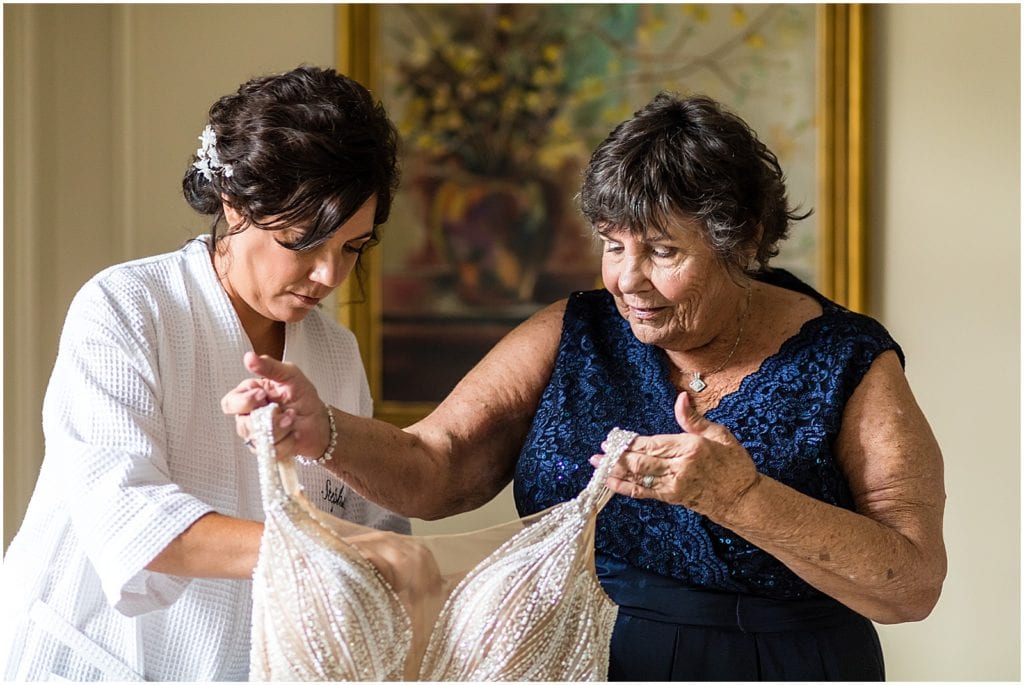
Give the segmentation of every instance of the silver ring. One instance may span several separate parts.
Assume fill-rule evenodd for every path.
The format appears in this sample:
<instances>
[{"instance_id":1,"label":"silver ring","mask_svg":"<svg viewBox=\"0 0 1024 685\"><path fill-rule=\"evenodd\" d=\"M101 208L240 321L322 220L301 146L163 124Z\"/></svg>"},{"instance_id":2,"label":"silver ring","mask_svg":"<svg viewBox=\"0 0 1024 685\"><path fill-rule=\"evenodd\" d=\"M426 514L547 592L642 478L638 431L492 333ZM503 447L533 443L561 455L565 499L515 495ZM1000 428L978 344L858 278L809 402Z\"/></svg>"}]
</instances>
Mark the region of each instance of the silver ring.
<instances>
[{"instance_id":1,"label":"silver ring","mask_svg":"<svg viewBox=\"0 0 1024 685\"><path fill-rule=\"evenodd\" d=\"M655 476L650 474L646 474L641 480L641 485L646 489L651 489L655 481Z\"/></svg>"},{"instance_id":2,"label":"silver ring","mask_svg":"<svg viewBox=\"0 0 1024 685\"><path fill-rule=\"evenodd\" d=\"M246 439L243 443L246 447L250 449L254 448L254 444L252 440L250 439Z\"/></svg>"}]
</instances>

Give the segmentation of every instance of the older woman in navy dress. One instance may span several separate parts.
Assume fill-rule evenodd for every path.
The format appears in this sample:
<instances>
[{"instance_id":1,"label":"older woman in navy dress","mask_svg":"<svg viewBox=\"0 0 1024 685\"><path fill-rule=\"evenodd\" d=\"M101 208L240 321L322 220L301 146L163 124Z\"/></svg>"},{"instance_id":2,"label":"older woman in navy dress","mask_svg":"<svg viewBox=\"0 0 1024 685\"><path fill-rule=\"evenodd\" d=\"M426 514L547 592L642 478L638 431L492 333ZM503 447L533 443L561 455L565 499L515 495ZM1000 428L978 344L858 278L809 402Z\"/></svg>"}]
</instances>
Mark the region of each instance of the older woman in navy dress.
<instances>
[{"instance_id":1,"label":"older woman in navy dress","mask_svg":"<svg viewBox=\"0 0 1024 685\"><path fill-rule=\"evenodd\" d=\"M612 132L591 157L581 192L582 209L602 243L603 290L578 293L539 312L500 342L431 415L404 430L334 410L338 432L345 436L330 467L363 495L409 517L436 518L469 510L489 500L512 479L519 513L532 513L577 495L602 455L593 453L614 425L641 433L607 483L617 493L597 520L596 567L604 589L620 606L608 678L635 680L882 680L884 663L873 624L922 620L936 604L947 567L941 527L945 499L941 453L904 377L904 353L876 320L845 310L786 272L767 266L798 214L789 204L779 162L743 121L709 99L660 95ZM238 414L238 434L248 436L247 411L272 399L287 407L275 429L280 451L312 454L322 452L330 430L318 394L297 367L250 355L245 362L259 378L243 383L222 402L226 412Z\"/></svg>"}]
</instances>

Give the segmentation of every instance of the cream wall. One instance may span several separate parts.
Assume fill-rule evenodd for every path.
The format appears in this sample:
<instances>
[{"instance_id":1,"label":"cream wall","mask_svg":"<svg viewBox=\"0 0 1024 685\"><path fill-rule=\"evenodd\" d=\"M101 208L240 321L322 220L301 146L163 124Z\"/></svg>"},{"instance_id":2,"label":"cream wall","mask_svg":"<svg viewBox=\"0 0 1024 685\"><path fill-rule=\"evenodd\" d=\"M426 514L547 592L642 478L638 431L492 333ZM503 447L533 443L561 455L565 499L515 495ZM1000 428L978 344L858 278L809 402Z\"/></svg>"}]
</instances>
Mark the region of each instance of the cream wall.
<instances>
[{"instance_id":1,"label":"cream wall","mask_svg":"<svg viewBox=\"0 0 1024 685\"><path fill-rule=\"evenodd\" d=\"M891 5L874 8L872 64L872 201L874 310L908 352L907 375L942 447L946 463L948 575L943 595L931 618L920 624L882 628L892 677L937 680L1020 680L1020 29L1019 6Z\"/></svg>"},{"instance_id":2,"label":"cream wall","mask_svg":"<svg viewBox=\"0 0 1024 685\"><path fill-rule=\"evenodd\" d=\"M910 380L944 450L947 464L949 575L941 602L931 618L919 624L881 627L890 680L1020 680L1019 207L1019 6L890 5L872 7L871 151L872 309L905 347ZM287 69L301 62L334 63L334 9L329 5L4 5L4 543L17 528L41 459L40 405L64 314L77 287L100 268L125 259L171 249L204 228L180 198L180 178L212 100L256 73ZM507 494L486 509L445 525L466 528L512 517ZM438 530L437 524L423 524L418 531Z\"/></svg>"}]
</instances>

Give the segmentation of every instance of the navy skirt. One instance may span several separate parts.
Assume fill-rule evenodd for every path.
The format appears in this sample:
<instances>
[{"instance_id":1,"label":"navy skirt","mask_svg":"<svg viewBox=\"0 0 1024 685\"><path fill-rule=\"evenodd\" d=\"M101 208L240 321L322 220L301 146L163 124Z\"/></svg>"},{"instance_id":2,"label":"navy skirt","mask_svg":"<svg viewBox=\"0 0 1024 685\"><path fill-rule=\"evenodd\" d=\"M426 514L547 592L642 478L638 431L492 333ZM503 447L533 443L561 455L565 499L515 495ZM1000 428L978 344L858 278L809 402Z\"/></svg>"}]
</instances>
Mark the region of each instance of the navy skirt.
<instances>
[{"instance_id":1,"label":"navy skirt","mask_svg":"<svg viewBox=\"0 0 1024 685\"><path fill-rule=\"evenodd\" d=\"M884 681L884 663L878 636L871 621L830 598L786 601L698 590L680 586L672 579L639 570L615 559L598 554L595 564L604 590L620 607L611 645L609 681Z\"/></svg>"}]
</instances>

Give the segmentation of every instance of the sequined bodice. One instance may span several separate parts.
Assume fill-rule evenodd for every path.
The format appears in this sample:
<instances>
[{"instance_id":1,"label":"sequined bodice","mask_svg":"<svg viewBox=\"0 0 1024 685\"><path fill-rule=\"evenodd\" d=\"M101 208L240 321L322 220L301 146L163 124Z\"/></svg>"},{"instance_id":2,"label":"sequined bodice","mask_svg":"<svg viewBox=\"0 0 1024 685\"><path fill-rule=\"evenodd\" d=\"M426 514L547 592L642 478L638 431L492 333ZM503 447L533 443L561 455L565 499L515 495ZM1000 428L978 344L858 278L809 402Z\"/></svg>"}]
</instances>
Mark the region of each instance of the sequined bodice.
<instances>
[{"instance_id":1,"label":"sequined bodice","mask_svg":"<svg viewBox=\"0 0 1024 685\"><path fill-rule=\"evenodd\" d=\"M609 436L609 455L578 496L547 511L504 525L464 535L417 537L374 531L336 519L309 506L297 485L292 461L276 463L270 439L269 409L253 413L266 517L258 564L254 574L251 680L441 680L445 681L542 680L606 680L609 645L617 609L598 584L593 565L593 529L595 517L611 496L603 484L610 466L636 435L615 429ZM387 554L374 556L381 569L367 558L366 535L383 542Z\"/></svg>"},{"instance_id":2,"label":"sequined bodice","mask_svg":"<svg viewBox=\"0 0 1024 685\"><path fill-rule=\"evenodd\" d=\"M603 426L620 425L643 435L680 432L672 408L678 392L670 380L664 351L639 342L605 290L573 294L567 305L556 364L517 464L514 493L520 514L529 514L570 498L586 481L592 445L601 439ZM900 350L880 324L830 302L783 271L775 284L814 295L822 305L823 314L809 322L706 416L728 427L748 450L760 471L812 497L846 508L853 508L851 493L832 453L845 404L874 359L886 349ZM654 501L619 497L612 500L597 519L596 550L642 569L675 579L685 586L744 593L781 599L816 596L817 592L767 553L691 510Z\"/></svg>"}]
</instances>

